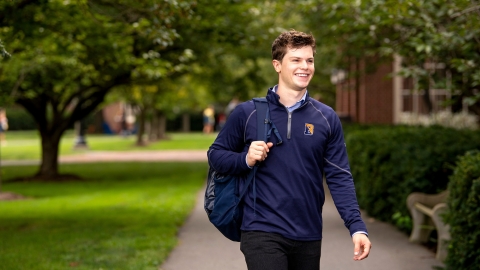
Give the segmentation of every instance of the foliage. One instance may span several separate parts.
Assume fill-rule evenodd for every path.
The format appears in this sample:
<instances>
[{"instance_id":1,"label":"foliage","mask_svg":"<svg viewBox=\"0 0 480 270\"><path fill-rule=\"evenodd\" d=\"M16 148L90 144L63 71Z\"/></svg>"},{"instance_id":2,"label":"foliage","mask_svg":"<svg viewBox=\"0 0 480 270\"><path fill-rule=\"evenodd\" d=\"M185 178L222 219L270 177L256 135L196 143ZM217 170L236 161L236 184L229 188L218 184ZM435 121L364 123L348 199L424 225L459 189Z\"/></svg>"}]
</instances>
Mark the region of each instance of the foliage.
<instances>
[{"instance_id":1,"label":"foliage","mask_svg":"<svg viewBox=\"0 0 480 270\"><path fill-rule=\"evenodd\" d=\"M103 102L105 95L115 87L145 80L147 74L151 78L155 78L171 66L167 59L160 58L157 50L170 46L177 37L176 30L171 28L171 23L182 18L188 19L193 3L189 1L165 1L159 2L151 0L129 1L54 1L11 1L0 5L0 29L12 55L8 61L4 61L0 67L0 96L11 97L17 103L25 107L37 123L42 139L42 164L37 175L50 177L57 174L58 143L64 131L95 110L98 105Z\"/></svg>"},{"instance_id":2,"label":"foliage","mask_svg":"<svg viewBox=\"0 0 480 270\"><path fill-rule=\"evenodd\" d=\"M275 1L235 1L216 0L208 1L209 5L197 6L195 22L191 28L182 28L184 32L182 41L196 45L192 48L196 53L196 60L192 68L192 73L188 75L187 81L191 87L199 87L204 90L206 102L202 104L203 108L214 101L221 108L227 105L232 98L236 97L241 101L245 101L257 96L264 96L268 88L277 83L278 77L271 64L271 45L273 41L281 32L295 28L303 31L310 32L303 24L302 17L296 11L299 3L285 0ZM204 43L198 38L199 33L208 34Z\"/></svg>"},{"instance_id":3,"label":"foliage","mask_svg":"<svg viewBox=\"0 0 480 270\"><path fill-rule=\"evenodd\" d=\"M156 117L162 120L175 114L201 111L206 105L217 101L220 107L225 106L235 95L243 101L264 94L266 90L277 79L270 62L270 43L280 32L300 23L302 17L285 11L295 9L295 4L288 1L232 1L228 0L200 1L180 1L128 0L124 1L102 0L65 1L61 0L43 1L8 1L0 5L0 31L13 57L0 65L0 98L8 99L24 106L36 121L42 138L42 162L38 175L51 175L57 174L58 143L64 131L94 111L114 89L115 97L109 100L122 100L138 107L138 143L142 139L145 122Z\"/></svg>"},{"instance_id":4,"label":"foliage","mask_svg":"<svg viewBox=\"0 0 480 270\"><path fill-rule=\"evenodd\" d=\"M257 96L264 96L268 88L277 83L278 77L271 65L271 45L273 41L281 32L293 29L313 34L317 37L316 72L309 86L309 93L312 97L317 98L331 106L334 106L335 86L330 83L330 70L333 66L331 47L324 46L324 38L317 35L319 29L318 24L306 25L305 13L301 12L301 1L230 1L226 6L224 0L207 1L213 4L197 10L196 22L192 28L181 28L189 32L184 36L195 43L194 48L203 53L198 54L191 73L186 80L190 88L199 88L203 90L200 94L204 94L203 108L213 100L222 110L233 97L237 97L241 102ZM197 33L211 33L208 37L208 42L198 42ZM317 12L311 16L320 16Z\"/></svg>"},{"instance_id":5,"label":"foliage","mask_svg":"<svg viewBox=\"0 0 480 270\"><path fill-rule=\"evenodd\" d=\"M387 126L383 127L371 127L367 129L356 130L350 129L345 137L353 176L355 180L360 207L366 210L368 214L381 220L396 223L402 230L409 231L412 224L405 219L409 214L405 202L408 195L412 192L420 192L434 194L447 189L448 177L452 174L453 166L457 157L472 149L480 149L480 135L478 131L452 129L436 126L426 127Z\"/></svg>"},{"instance_id":6,"label":"foliage","mask_svg":"<svg viewBox=\"0 0 480 270\"><path fill-rule=\"evenodd\" d=\"M477 269L480 265L480 252L478 248L480 245L480 232L478 229L480 226L480 211L479 207L480 201L480 152L477 150L468 153L458 159L454 172L450 179L448 187L450 193L447 202L449 210L445 218L446 222L450 225L451 240L448 247L448 254L445 263L448 269Z\"/></svg>"},{"instance_id":7,"label":"foliage","mask_svg":"<svg viewBox=\"0 0 480 270\"><path fill-rule=\"evenodd\" d=\"M12 106L7 108L6 107L6 111L9 127L9 132L15 130L35 130L36 128L36 123L31 115L25 110L21 107L17 106Z\"/></svg>"},{"instance_id":8,"label":"foliage","mask_svg":"<svg viewBox=\"0 0 480 270\"><path fill-rule=\"evenodd\" d=\"M323 25L316 28L322 41L321 46L326 46L330 52L337 55L336 62L338 68L348 69L355 59L373 56L381 56L391 59L394 54L401 56L403 60L403 75L415 78L418 83L418 88L427 91L435 87L435 69L428 63L436 63L444 66L444 70L451 76L451 85L445 84L460 104L464 98L470 102L470 108L480 115L480 107L478 91L480 84L480 29L480 10L478 1L462 0L403 0L399 1L385 0L368 0L364 1L342 0L315 0L303 2L305 18L310 26ZM376 63L370 63L372 68Z\"/></svg>"},{"instance_id":9,"label":"foliage","mask_svg":"<svg viewBox=\"0 0 480 270\"><path fill-rule=\"evenodd\" d=\"M0 252L1 269L20 269L158 269L169 253L176 246L178 230L194 206L196 195L203 183L207 168L205 164L197 163L156 163L124 163L120 166L116 163L61 165L61 171L83 176L84 181L36 183L16 182L3 184L6 190L25 195L30 199L4 202L0 202L0 236L1 241ZM8 178L22 176L26 176L33 171L34 167L4 167L4 173Z\"/></svg>"},{"instance_id":10,"label":"foliage","mask_svg":"<svg viewBox=\"0 0 480 270\"><path fill-rule=\"evenodd\" d=\"M170 66L158 79L153 85L148 78L138 81L131 87L125 89L119 94L120 98L129 103L137 106L139 123L138 143L143 145L142 136L144 122L149 120L154 127L156 117L170 118L183 113L200 112L208 105L215 104L218 112L222 112L227 103L235 96L242 100L247 100L255 96L265 95L266 87L271 85L276 76L272 73L265 75L265 70L272 70L269 53L272 40L278 32L275 25L283 8L293 5L285 1L247 1L212 0L199 2L192 10L192 16L187 20L178 20L172 23L172 27L177 31L178 37L172 45L158 51L163 59L168 59ZM284 25L290 21L284 16L280 16ZM157 134L156 139L161 138L162 134Z\"/></svg>"}]
</instances>

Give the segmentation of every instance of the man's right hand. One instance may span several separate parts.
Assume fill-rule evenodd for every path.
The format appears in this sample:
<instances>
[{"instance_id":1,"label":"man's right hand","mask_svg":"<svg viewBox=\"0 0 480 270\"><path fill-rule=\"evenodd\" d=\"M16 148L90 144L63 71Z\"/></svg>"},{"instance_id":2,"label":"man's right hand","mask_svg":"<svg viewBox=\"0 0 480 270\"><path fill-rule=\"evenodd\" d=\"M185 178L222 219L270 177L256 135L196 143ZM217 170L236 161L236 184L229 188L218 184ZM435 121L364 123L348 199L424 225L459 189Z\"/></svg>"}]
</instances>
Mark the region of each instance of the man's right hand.
<instances>
[{"instance_id":1,"label":"man's right hand","mask_svg":"<svg viewBox=\"0 0 480 270\"><path fill-rule=\"evenodd\" d=\"M273 145L273 143L271 142L266 143L263 141L253 141L250 145L247 155L247 164L251 167L255 166L256 162L259 161L263 161L267 158L267 154L269 150Z\"/></svg>"}]
</instances>

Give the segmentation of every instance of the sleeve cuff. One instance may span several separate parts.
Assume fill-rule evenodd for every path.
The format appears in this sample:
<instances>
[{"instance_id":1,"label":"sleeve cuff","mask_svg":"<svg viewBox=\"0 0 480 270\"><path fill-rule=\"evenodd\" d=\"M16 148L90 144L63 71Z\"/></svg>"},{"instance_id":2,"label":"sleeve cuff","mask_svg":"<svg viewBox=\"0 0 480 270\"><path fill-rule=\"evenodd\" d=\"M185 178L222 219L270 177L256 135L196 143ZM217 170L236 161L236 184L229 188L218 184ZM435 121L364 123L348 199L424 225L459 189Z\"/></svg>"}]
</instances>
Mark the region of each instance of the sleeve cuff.
<instances>
[{"instance_id":1,"label":"sleeve cuff","mask_svg":"<svg viewBox=\"0 0 480 270\"><path fill-rule=\"evenodd\" d=\"M353 232L352 237L357 234L361 233L362 234L366 234L364 235L368 236L368 233L363 231L358 231L354 233Z\"/></svg>"},{"instance_id":2,"label":"sleeve cuff","mask_svg":"<svg viewBox=\"0 0 480 270\"><path fill-rule=\"evenodd\" d=\"M245 156L245 163L249 169L252 169L254 167L249 166L247 160L248 152Z\"/></svg>"}]
</instances>

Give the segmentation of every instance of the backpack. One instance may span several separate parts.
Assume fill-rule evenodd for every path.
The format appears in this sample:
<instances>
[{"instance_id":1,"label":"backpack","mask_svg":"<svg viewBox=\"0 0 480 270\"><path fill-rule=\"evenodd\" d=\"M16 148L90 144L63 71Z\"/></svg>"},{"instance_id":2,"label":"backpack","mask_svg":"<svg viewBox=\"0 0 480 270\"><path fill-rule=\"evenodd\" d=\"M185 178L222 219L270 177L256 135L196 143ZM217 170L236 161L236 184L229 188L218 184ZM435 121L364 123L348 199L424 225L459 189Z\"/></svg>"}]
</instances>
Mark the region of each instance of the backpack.
<instances>
[{"instance_id":1,"label":"backpack","mask_svg":"<svg viewBox=\"0 0 480 270\"><path fill-rule=\"evenodd\" d=\"M241 206L242 200L252 182L253 186L254 206L256 198L255 179L255 174L259 164L257 163L252 169L247 176L243 190L239 193L239 183L242 177L239 175L226 175L218 173L210 166L207 179L207 184L204 201L204 208L210 221L224 236L233 241L239 242L241 234L240 227L242 223L243 213L243 209ZM266 98L253 98L257 112L257 140L262 140L266 142L270 136L272 129L279 141L277 145L281 144L282 140L274 124L270 121L268 103Z\"/></svg>"}]
</instances>

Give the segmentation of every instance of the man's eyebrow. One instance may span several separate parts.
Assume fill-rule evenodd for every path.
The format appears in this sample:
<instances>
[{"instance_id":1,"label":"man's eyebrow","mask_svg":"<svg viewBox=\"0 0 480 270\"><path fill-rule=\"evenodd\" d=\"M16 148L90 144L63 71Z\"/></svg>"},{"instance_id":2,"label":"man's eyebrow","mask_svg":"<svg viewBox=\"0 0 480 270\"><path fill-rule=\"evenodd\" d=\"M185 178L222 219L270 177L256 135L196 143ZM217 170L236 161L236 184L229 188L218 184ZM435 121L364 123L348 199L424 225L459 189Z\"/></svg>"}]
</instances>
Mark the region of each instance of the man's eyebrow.
<instances>
[{"instance_id":1,"label":"man's eyebrow","mask_svg":"<svg viewBox=\"0 0 480 270\"><path fill-rule=\"evenodd\" d=\"M303 57L295 56L290 56L289 59L303 59L305 58L301 58ZM304 59L311 60L314 60L314 57L309 57L307 58Z\"/></svg>"}]
</instances>

